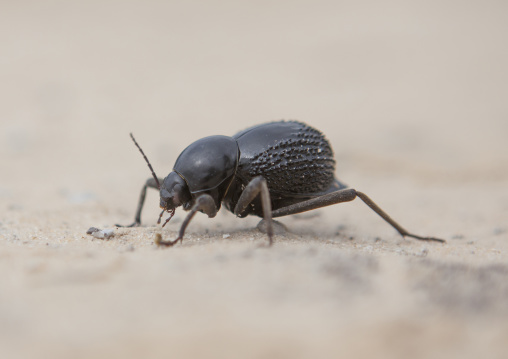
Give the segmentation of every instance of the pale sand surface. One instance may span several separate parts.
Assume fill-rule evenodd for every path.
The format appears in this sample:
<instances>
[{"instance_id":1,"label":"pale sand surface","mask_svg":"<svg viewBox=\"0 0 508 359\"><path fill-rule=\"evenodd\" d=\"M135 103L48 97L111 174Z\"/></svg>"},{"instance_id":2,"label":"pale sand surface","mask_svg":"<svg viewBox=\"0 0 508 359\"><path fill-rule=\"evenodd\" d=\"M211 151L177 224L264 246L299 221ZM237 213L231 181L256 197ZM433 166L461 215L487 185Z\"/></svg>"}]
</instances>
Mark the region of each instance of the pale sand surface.
<instances>
[{"instance_id":1,"label":"pale sand surface","mask_svg":"<svg viewBox=\"0 0 508 359\"><path fill-rule=\"evenodd\" d=\"M342 2L338 1L238 2L131 2L110 0L74 2L47 1L3 2L0 7L0 358L330 358L508 358L508 87L508 8L501 1ZM160 177L167 174L181 150L194 140L212 134L232 134L251 125L281 118L302 120L324 131L332 144L337 158L337 177L367 194L404 226L418 234L445 237L446 245L403 239L359 200L280 220L290 231L275 237L275 246L265 248L266 237L256 229L258 218L237 219L223 209L214 220L197 214L182 245L158 250L153 243L156 232L173 239L185 214L181 209L164 229L154 226L159 212L157 192L149 191L141 228L115 230L117 236L105 242L85 234L88 227L113 228L113 223L131 223L141 186L151 174L127 135L134 132Z\"/></svg>"}]
</instances>

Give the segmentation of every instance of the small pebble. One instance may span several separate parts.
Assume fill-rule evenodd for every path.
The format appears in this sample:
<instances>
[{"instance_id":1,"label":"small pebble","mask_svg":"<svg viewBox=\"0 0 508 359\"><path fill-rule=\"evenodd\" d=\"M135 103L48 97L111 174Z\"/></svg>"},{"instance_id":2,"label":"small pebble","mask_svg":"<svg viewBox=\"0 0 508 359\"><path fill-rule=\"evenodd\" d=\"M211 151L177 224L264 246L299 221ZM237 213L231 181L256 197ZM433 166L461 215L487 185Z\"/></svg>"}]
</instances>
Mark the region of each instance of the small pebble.
<instances>
[{"instance_id":1,"label":"small pebble","mask_svg":"<svg viewBox=\"0 0 508 359\"><path fill-rule=\"evenodd\" d=\"M86 233L93 236L94 237L100 239L109 239L113 237L114 235L114 230L112 229L106 229L102 230L98 228L94 227L90 227L87 231Z\"/></svg>"},{"instance_id":2,"label":"small pebble","mask_svg":"<svg viewBox=\"0 0 508 359\"><path fill-rule=\"evenodd\" d=\"M230 237L230 234L224 234L223 237L223 239L226 239Z\"/></svg>"},{"instance_id":3,"label":"small pebble","mask_svg":"<svg viewBox=\"0 0 508 359\"><path fill-rule=\"evenodd\" d=\"M428 255L429 251L428 249L424 247L424 248L421 249L420 252L416 253L415 255L419 257L426 257Z\"/></svg>"}]
</instances>

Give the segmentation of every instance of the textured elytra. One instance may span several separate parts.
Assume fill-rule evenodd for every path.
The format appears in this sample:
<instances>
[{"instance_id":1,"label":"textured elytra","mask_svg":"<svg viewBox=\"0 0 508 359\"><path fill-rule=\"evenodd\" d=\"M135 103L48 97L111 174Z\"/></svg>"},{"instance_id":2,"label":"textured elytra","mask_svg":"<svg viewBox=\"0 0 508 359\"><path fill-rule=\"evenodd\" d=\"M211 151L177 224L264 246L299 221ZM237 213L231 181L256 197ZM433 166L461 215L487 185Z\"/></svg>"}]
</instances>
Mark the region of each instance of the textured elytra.
<instances>
[{"instance_id":1,"label":"textured elytra","mask_svg":"<svg viewBox=\"0 0 508 359\"><path fill-rule=\"evenodd\" d=\"M263 152L256 155L252 158L249 173L250 178L262 175L267 181L268 186L271 192L300 194L315 193L327 190L334 179L335 162L333 158L333 152L328 142L320 131L299 122L291 121L293 131L284 138L267 147Z\"/></svg>"}]
</instances>

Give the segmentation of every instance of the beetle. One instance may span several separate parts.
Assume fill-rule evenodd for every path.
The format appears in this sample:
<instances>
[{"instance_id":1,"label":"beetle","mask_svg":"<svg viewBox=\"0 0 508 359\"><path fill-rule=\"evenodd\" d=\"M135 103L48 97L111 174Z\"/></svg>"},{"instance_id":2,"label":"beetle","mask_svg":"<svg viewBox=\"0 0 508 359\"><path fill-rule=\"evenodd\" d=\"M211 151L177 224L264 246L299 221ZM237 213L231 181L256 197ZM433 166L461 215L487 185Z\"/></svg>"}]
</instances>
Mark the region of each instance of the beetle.
<instances>
[{"instance_id":1,"label":"beetle","mask_svg":"<svg viewBox=\"0 0 508 359\"><path fill-rule=\"evenodd\" d=\"M147 163L153 177L147 180L141 191L134 222L130 226L139 226L147 188L159 189L160 195L160 206L162 210L157 221L159 225L165 212L170 214L161 227L166 225L174 214L177 207L182 206L184 210L189 211L180 228L178 236L175 240L157 241L159 245L171 246L182 240L186 229L193 216L199 211L213 218L220 209L222 204L235 215L242 218L248 215L264 217L269 244L273 243L273 218L299 213L360 198L363 202L393 227L404 237L410 237L424 241L446 242L441 238L416 236L403 228L365 194L347 186L335 178L335 162L330 144L322 133L302 122L282 120L254 126L240 132L231 137L219 135L202 138L191 144L179 155L171 172L163 179L157 177L148 159L132 134L130 136Z\"/></svg>"}]
</instances>

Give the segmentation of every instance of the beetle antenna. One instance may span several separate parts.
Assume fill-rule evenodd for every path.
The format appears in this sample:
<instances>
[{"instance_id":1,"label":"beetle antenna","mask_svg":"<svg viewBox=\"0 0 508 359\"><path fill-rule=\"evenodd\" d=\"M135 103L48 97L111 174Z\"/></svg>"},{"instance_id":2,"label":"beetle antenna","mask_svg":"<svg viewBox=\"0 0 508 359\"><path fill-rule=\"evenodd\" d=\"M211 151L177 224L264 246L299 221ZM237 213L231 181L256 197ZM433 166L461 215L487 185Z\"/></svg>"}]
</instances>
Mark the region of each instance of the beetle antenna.
<instances>
[{"instance_id":1,"label":"beetle antenna","mask_svg":"<svg viewBox=\"0 0 508 359\"><path fill-rule=\"evenodd\" d=\"M150 170L154 178L157 185L157 187L160 191L160 184L159 180L154 171L148 159L139 145L135 139L132 133L130 133L130 136L134 143L141 153L147 163Z\"/></svg>"}]
</instances>

